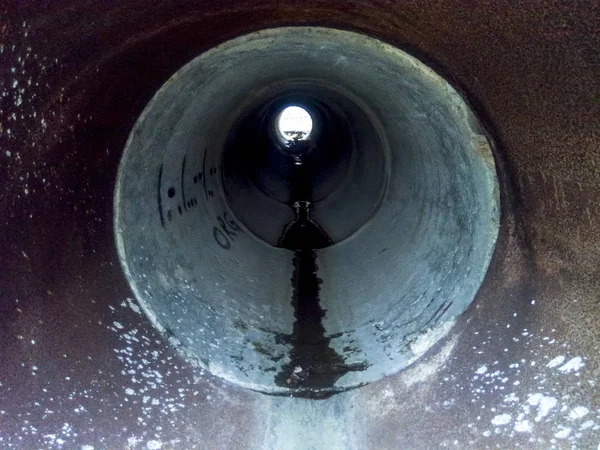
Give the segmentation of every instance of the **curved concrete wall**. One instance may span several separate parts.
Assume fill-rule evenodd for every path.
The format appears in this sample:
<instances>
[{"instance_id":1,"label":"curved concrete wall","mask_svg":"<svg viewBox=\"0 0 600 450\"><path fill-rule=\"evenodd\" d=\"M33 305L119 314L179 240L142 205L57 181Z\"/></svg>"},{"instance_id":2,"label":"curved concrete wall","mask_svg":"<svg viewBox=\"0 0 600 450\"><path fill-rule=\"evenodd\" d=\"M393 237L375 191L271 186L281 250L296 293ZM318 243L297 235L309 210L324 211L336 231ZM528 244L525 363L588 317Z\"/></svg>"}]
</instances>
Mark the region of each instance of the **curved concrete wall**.
<instances>
[{"instance_id":1,"label":"curved concrete wall","mask_svg":"<svg viewBox=\"0 0 600 450\"><path fill-rule=\"evenodd\" d=\"M283 367L291 364L294 343L293 324L299 310L293 307L293 252L261 241L242 225L241 217L255 216L258 230L263 222L281 237L293 208L265 195L250 180L224 192L228 179L245 176L253 158L234 157L223 167L226 136L230 134L241 104L262 104L259 97L296 91L298 84L324 103L351 93L368 112L355 105L350 118L353 145L341 149L342 163L321 169L317 160L312 169L322 178L338 173L337 166L355 167L341 171L335 192L314 203L311 215L330 236L353 220L353 211L360 219L352 236L317 252L320 302L325 313L323 324L329 345L352 370L339 372L329 391L358 386L396 372L413 362L441 337L472 302L488 267L498 232L498 186L491 148L473 113L450 85L417 60L379 41L358 34L325 28L289 27L262 31L232 40L198 57L174 74L149 104L132 130L121 162L115 195L115 228L120 259L141 305L158 329L176 339L182 352L211 373L251 389L287 395L295 393L289 383L275 383L277 379L291 380ZM292 364L307 376L341 369L307 361ZM257 154L264 144L243 138L243 152ZM327 83L337 96L319 95ZM309 155L324 151L318 144ZM270 177L276 182L277 170Z\"/></svg>"},{"instance_id":2,"label":"curved concrete wall","mask_svg":"<svg viewBox=\"0 0 600 450\"><path fill-rule=\"evenodd\" d=\"M457 0L433 4L373 2L272 2L137 2L22 2L16 7L0 6L1 135L0 202L5 217L0 230L0 358L0 445L17 448L294 448L595 448L600 441L598 378L599 311L598 294L599 169L598 41L599 15L593 1L573 5L484 2L468 10ZM466 98L495 140L502 209L499 238L488 274L474 302L449 333L415 364L399 374L321 401L272 397L235 387L190 366L161 338L138 308L119 265L113 237L112 201L117 169L129 131L158 88L181 66L214 45L255 30L289 25L316 25L357 31L380 39L421 58L441 74Z\"/></svg>"}]
</instances>

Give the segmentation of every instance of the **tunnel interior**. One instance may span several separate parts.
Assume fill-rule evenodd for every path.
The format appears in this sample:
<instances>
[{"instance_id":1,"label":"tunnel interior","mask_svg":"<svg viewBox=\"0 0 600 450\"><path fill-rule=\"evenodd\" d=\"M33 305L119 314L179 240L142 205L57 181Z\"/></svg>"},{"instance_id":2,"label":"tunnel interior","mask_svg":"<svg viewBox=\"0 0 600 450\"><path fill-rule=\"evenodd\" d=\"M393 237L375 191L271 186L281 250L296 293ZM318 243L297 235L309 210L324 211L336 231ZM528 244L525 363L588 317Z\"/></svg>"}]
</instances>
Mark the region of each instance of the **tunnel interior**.
<instances>
[{"instance_id":1,"label":"tunnel interior","mask_svg":"<svg viewBox=\"0 0 600 450\"><path fill-rule=\"evenodd\" d=\"M593 2L477 2L466 8L462 1L311 0L159 1L24 0L0 5L0 285L0 448L19 449L221 449L312 450L458 448L594 449L600 441L599 351L600 177L598 80L600 12ZM314 128L279 130L279 121L289 105L307 110Z\"/></svg>"},{"instance_id":2,"label":"tunnel interior","mask_svg":"<svg viewBox=\"0 0 600 450\"><path fill-rule=\"evenodd\" d=\"M490 144L478 121L457 92L423 63L401 51L364 35L323 28L296 27L261 31L229 41L197 57L173 75L150 102L131 133L120 167L115 197L115 229L121 261L138 299L153 322L187 357L217 376L261 392L319 398L393 374L415 361L446 332L474 298L489 264L498 230L498 184ZM287 105L305 108L315 125L307 139L282 140L277 134L277 120Z\"/></svg>"}]
</instances>

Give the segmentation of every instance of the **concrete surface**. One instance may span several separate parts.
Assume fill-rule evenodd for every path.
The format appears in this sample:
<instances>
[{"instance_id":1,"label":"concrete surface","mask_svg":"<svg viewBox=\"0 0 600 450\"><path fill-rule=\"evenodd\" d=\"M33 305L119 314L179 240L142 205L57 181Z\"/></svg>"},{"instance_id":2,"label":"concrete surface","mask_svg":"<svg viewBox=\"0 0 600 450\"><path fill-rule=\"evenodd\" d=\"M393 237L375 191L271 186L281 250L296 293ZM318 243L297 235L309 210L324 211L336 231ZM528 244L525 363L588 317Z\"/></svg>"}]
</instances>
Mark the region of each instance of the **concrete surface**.
<instances>
[{"instance_id":1,"label":"concrete surface","mask_svg":"<svg viewBox=\"0 0 600 450\"><path fill-rule=\"evenodd\" d=\"M597 448L600 441L598 378L599 193L599 3L480 2L467 9L463 2L308 1L304 2L138 2L72 1L56 3L24 2L0 5L1 165L0 291L2 308L0 331L0 440L7 448L269 448L273 449L366 448ZM129 131L152 95L178 68L209 47L254 30L294 24L317 25L358 31L381 39L424 59L466 97L498 144L495 155L500 177L502 212L498 244L487 277L473 304L444 340L405 372L323 401L265 397L196 372L164 344L135 303L118 263L112 229L112 198L117 167Z\"/></svg>"},{"instance_id":2,"label":"concrete surface","mask_svg":"<svg viewBox=\"0 0 600 450\"><path fill-rule=\"evenodd\" d=\"M289 359L294 311L292 304L292 252L260 241L239 221L246 209L268 228L279 222L278 234L282 236L291 207L267 197L250 182L238 182L235 191L223 192L231 177L244 177L251 162L232 154L230 163L222 166L227 140L242 104L262 104L261 97L291 93L298 84L308 93L314 84L316 98L325 85L342 98L349 91L367 111L346 119L352 126L349 148L340 154L350 163L323 167L323 178L338 165L346 167L337 189L314 204L312 215L330 236L353 219L353 210L366 212L353 235L316 253L326 334L333 337L331 347L344 358L346 365L360 365L363 369L347 372L330 389L351 388L394 374L416 360L446 332L474 298L488 267L498 232L498 187L491 149L477 121L461 98L448 84L419 61L379 41L358 34L324 28L298 27L260 31L225 43L193 60L170 78L148 105L131 133L122 160L115 193L115 225L119 255L136 296L154 324L198 365L229 381L258 391L290 395L292 387L275 383ZM251 139L244 139L242 150L251 155L260 151ZM336 101L331 94L322 101Z\"/></svg>"}]
</instances>

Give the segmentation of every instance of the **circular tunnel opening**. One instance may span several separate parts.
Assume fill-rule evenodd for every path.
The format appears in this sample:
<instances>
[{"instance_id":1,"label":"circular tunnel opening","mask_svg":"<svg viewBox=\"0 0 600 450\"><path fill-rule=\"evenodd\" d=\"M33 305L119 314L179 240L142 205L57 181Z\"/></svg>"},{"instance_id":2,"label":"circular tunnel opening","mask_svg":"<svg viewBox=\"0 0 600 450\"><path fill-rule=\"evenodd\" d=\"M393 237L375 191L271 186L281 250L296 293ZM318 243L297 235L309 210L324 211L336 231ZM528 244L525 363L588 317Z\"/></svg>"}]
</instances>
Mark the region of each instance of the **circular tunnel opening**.
<instances>
[{"instance_id":1,"label":"circular tunnel opening","mask_svg":"<svg viewBox=\"0 0 600 450\"><path fill-rule=\"evenodd\" d=\"M341 86L320 79L286 79L265 86L234 117L221 151L219 170L223 197L232 214L254 236L268 244L280 247L283 232L296 218L295 202L310 202L310 215L328 237L331 244L340 242L356 233L375 213L386 189L389 177L388 151L385 137L378 120L367 104L356 98ZM297 109L300 104L311 119L312 131L301 138L282 139L278 128L282 114L291 106ZM362 201L354 201L359 196Z\"/></svg>"},{"instance_id":2,"label":"circular tunnel opening","mask_svg":"<svg viewBox=\"0 0 600 450\"><path fill-rule=\"evenodd\" d=\"M305 141L310 137L313 126L313 121L309 112L301 106L295 105L287 106L278 114L276 121L277 130L283 143L291 143L295 141Z\"/></svg>"},{"instance_id":3,"label":"circular tunnel opening","mask_svg":"<svg viewBox=\"0 0 600 450\"><path fill-rule=\"evenodd\" d=\"M296 27L265 30L234 39L204 53L179 70L157 93L134 126L121 161L115 195L115 230L120 259L134 293L151 321L191 362L234 383L266 393L318 398L380 379L410 365L447 332L472 301L487 270L498 232L498 187L490 143L466 103L449 84L420 61L394 47L356 33L323 28Z\"/></svg>"}]
</instances>

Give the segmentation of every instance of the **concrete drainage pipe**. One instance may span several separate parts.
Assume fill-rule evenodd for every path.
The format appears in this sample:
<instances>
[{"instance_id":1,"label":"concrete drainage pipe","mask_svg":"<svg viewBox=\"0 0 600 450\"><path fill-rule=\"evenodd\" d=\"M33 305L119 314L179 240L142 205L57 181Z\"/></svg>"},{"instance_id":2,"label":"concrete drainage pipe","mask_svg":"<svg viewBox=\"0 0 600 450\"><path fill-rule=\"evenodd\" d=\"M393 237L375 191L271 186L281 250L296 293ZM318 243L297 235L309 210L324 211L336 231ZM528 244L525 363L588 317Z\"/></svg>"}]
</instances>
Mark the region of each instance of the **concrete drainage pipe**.
<instances>
[{"instance_id":1,"label":"concrete drainage pipe","mask_svg":"<svg viewBox=\"0 0 600 450\"><path fill-rule=\"evenodd\" d=\"M361 35L322 28L281 28L249 34L208 51L178 71L155 96L132 131L121 164L115 200L117 241L121 259L136 295L157 328L169 334L185 354L216 375L252 389L282 394L317 395L374 381L405 368L448 330L452 320L469 306L482 280L492 253L498 226L498 190L492 154L486 136L465 103L449 84L417 60L392 47ZM293 251L278 248L279 237L294 218L295 162L268 132L282 107L291 103L312 109L316 129L303 162L312 219L331 237L330 245L317 251L320 306L303 306L319 299L301 298L305 276L292 266Z\"/></svg>"},{"instance_id":2,"label":"concrete drainage pipe","mask_svg":"<svg viewBox=\"0 0 600 450\"><path fill-rule=\"evenodd\" d=\"M129 0L117 3L73 1L45 5L27 0L0 15L0 190L0 204L5 214L0 236L0 446L8 448L264 448L268 449L527 448L595 448L600 441L598 366L598 173L598 14L591 5L477 5L466 14L462 2L302 2L167 2Z\"/></svg>"}]
</instances>

